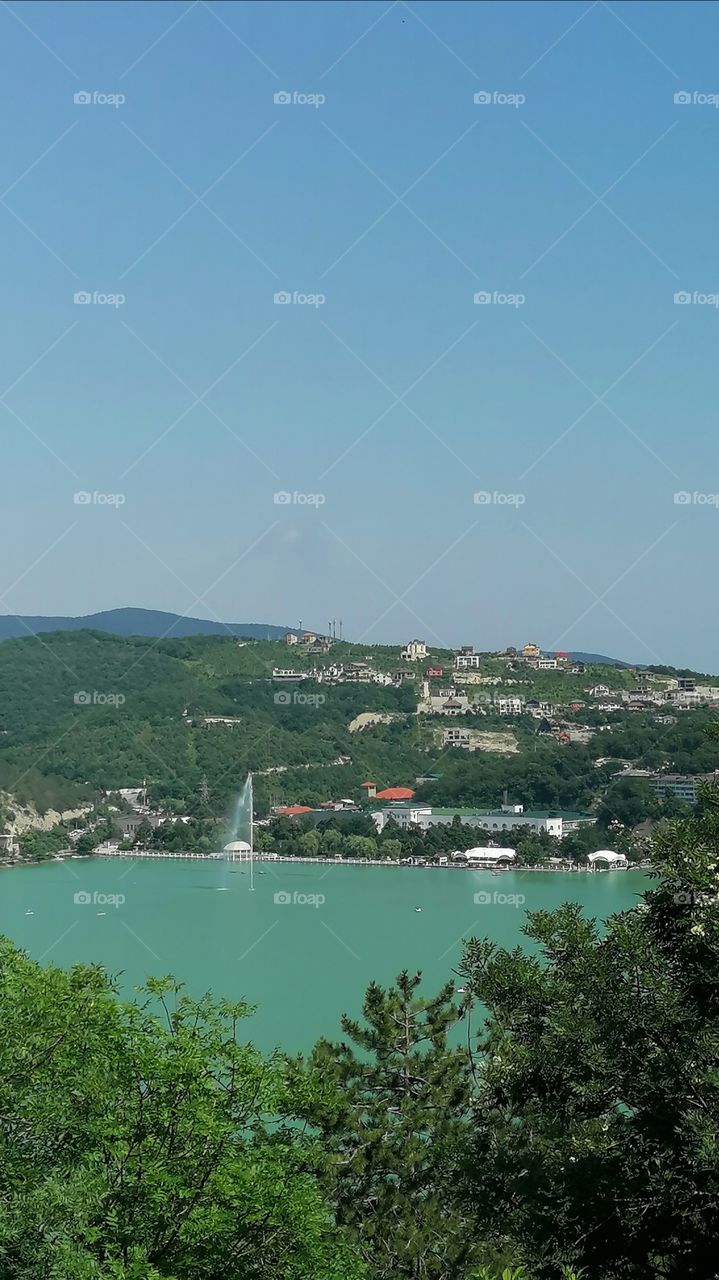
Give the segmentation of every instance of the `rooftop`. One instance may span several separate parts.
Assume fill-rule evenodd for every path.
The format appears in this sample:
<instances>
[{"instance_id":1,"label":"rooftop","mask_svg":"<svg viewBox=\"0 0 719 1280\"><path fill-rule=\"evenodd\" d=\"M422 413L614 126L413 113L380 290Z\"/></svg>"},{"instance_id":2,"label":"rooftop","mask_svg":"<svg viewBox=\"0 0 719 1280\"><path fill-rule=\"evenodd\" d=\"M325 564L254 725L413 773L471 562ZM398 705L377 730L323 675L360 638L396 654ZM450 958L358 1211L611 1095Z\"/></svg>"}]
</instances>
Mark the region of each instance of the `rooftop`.
<instances>
[{"instance_id":1,"label":"rooftop","mask_svg":"<svg viewBox=\"0 0 719 1280\"><path fill-rule=\"evenodd\" d=\"M398 801L411 800L415 794L412 789L404 787L391 787L376 793L376 798L385 800Z\"/></svg>"}]
</instances>

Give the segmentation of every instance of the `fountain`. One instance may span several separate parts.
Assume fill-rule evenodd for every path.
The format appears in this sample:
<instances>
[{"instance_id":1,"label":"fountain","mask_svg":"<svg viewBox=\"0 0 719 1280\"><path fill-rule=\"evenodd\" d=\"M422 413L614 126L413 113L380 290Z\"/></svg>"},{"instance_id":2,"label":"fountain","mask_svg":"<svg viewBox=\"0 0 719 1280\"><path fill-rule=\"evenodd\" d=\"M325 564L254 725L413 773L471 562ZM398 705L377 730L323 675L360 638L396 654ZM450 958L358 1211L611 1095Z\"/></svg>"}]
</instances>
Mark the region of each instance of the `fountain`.
<instances>
[{"instance_id":1,"label":"fountain","mask_svg":"<svg viewBox=\"0 0 719 1280\"><path fill-rule=\"evenodd\" d=\"M248 861L250 866L250 888L254 890L253 809L253 785L252 774L248 773L247 777L238 795L233 811L230 826L230 840L224 847L223 853L228 861Z\"/></svg>"}]
</instances>

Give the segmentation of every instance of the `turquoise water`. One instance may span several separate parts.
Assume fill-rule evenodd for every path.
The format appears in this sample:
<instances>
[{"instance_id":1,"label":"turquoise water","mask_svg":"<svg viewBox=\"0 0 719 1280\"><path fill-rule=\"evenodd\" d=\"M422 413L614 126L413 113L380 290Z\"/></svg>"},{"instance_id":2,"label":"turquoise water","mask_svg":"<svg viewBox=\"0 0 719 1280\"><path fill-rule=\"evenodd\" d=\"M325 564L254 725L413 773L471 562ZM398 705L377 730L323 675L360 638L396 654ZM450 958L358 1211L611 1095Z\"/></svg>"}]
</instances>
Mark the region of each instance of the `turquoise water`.
<instances>
[{"instance_id":1,"label":"turquoise water","mask_svg":"<svg viewBox=\"0 0 719 1280\"><path fill-rule=\"evenodd\" d=\"M602 919L634 905L648 882L643 873L566 874L476 871L447 869L349 867L284 863L255 866L253 892L248 868L222 862L153 860L74 860L0 872L0 931L35 958L65 966L74 962L99 962L119 978L124 995L150 975L175 974L195 995L208 991L259 1006L247 1025L247 1036L266 1050L277 1044L290 1051L306 1049L322 1034L338 1037L341 1013L358 1014L365 987L372 978L386 984L403 968L423 970L428 995L451 977L461 957L463 938L482 935L509 947L520 942L526 909L551 909L568 900L581 901L586 914ZM76 895L97 895L94 903L76 899Z\"/></svg>"}]
</instances>

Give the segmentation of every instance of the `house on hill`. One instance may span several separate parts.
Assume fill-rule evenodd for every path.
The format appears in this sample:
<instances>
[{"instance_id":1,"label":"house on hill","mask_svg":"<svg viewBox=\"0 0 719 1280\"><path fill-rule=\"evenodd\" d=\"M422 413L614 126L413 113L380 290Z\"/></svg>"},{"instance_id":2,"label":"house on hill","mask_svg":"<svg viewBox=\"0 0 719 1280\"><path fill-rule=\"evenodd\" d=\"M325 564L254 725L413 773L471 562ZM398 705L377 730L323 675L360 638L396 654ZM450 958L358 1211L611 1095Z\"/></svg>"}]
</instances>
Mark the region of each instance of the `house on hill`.
<instances>
[{"instance_id":1,"label":"house on hill","mask_svg":"<svg viewBox=\"0 0 719 1280\"><path fill-rule=\"evenodd\" d=\"M427 655L427 648L426 643L418 640L411 640L401 652L401 660L414 662L426 659Z\"/></svg>"}]
</instances>

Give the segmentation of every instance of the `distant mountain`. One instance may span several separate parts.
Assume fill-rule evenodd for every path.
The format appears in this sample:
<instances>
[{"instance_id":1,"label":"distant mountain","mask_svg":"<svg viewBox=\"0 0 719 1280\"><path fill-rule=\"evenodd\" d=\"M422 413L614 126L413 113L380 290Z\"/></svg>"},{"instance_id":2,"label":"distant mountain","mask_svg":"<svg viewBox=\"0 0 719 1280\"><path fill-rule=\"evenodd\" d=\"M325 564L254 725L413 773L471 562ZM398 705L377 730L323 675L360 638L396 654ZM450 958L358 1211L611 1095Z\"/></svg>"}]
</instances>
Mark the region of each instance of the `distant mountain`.
<instances>
[{"instance_id":1,"label":"distant mountain","mask_svg":"<svg viewBox=\"0 0 719 1280\"><path fill-rule=\"evenodd\" d=\"M78 617L61 617L0 615L0 640L53 631L97 630L120 636L185 637L200 635L231 635L256 639L275 640L283 638L290 628L256 623L223 623L205 619L181 616L174 613L138 608L120 608Z\"/></svg>"},{"instance_id":2,"label":"distant mountain","mask_svg":"<svg viewBox=\"0 0 719 1280\"><path fill-rule=\"evenodd\" d=\"M574 651L568 653L568 657L573 661L588 664L605 665L625 668L635 666L639 664L632 664L618 659L597 654Z\"/></svg>"}]
</instances>

